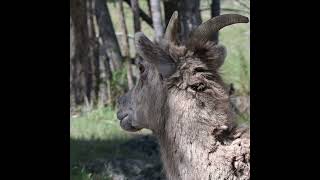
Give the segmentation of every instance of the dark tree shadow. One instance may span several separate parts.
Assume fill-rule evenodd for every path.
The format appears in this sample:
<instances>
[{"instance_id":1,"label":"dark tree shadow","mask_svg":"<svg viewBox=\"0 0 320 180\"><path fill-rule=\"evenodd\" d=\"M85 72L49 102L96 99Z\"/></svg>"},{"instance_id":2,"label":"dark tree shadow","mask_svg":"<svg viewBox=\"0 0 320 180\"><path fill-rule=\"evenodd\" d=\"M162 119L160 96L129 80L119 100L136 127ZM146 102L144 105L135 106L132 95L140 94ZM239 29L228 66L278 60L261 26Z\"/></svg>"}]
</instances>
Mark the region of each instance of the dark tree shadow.
<instances>
[{"instance_id":1,"label":"dark tree shadow","mask_svg":"<svg viewBox=\"0 0 320 180\"><path fill-rule=\"evenodd\" d=\"M162 164L160 158L159 147L155 137L148 135L139 135L129 139L117 138L119 139L106 140L92 139L88 140L84 139L76 139L70 138L70 169L72 174L74 168L81 169L88 173L100 175L104 177L117 177L121 179L139 179L143 180L160 179L164 179L162 168Z\"/></svg>"}]
</instances>

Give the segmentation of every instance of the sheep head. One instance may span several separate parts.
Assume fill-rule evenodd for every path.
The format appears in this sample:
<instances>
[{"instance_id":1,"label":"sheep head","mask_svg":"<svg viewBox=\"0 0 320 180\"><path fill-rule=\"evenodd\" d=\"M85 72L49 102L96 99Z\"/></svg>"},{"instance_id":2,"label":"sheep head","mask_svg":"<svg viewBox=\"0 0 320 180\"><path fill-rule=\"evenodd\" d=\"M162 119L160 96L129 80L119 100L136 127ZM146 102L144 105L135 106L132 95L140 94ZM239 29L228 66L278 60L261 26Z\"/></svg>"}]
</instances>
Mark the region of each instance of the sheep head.
<instances>
[{"instance_id":1,"label":"sheep head","mask_svg":"<svg viewBox=\"0 0 320 180\"><path fill-rule=\"evenodd\" d=\"M218 31L222 28L235 23L248 23L248 18L240 15L232 14L227 14L215 17L205 22L191 32L187 41L183 44L179 43L178 34L179 25L178 18L178 13L174 12L169 22L163 39L158 43L153 43L141 32L135 33L135 46L138 53L141 58L138 64L140 71L140 78L134 88L124 95L119 98L118 103L119 110L117 115L121 126L124 130L131 131L136 131L145 128L153 130L157 130L163 128L169 111L176 111L182 113L186 111L194 111L193 114L197 114L196 118L201 119L207 119L211 116L224 116L228 120L228 94L219 75L218 71L223 63L226 56L226 52L225 47L210 40L213 33ZM216 121L220 126L229 126L227 120ZM179 103L172 107L172 101Z\"/></svg>"}]
</instances>

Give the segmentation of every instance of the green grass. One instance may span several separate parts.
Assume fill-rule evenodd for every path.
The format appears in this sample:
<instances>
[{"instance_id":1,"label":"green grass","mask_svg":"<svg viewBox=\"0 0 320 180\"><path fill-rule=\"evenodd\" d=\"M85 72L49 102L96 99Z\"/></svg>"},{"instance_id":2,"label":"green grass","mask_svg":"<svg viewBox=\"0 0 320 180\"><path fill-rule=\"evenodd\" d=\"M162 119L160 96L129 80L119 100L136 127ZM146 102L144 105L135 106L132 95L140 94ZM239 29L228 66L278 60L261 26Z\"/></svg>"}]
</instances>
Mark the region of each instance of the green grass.
<instances>
[{"instance_id":1,"label":"green grass","mask_svg":"<svg viewBox=\"0 0 320 180\"><path fill-rule=\"evenodd\" d=\"M102 177L102 175L96 174L91 174L84 169L84 165L89 162L93 160L112 157L130 157L130 153L128 149L122 149L117 147L121 144L125 142L137 134L146 134L151 132L146 130L136 133L130 133L123 130L119 127L119 122L116 118L116 110L108 107L95 110L91 112L83 114L78 117L70 117L70 178L73 180L84 179L82 180L97 179L105 179L108 177Z\"/></svg>"}]
</instances>

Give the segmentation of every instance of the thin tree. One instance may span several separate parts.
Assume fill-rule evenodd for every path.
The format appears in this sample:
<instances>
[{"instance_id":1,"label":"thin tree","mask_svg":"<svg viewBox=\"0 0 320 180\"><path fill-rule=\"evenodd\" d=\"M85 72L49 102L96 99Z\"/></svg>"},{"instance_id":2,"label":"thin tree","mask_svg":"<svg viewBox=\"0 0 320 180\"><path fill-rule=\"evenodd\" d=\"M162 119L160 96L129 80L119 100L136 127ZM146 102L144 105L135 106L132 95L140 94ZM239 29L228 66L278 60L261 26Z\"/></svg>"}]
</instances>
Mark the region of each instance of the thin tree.
<instances>
[{"instance_id":1,"label":"thin tree","mask_svg":"<svg viewBox=\"0 0 320 180\"><path fill-rule=\"evenodd\" d=\"M196 27L202 23L202 21L199 6L200 8L200 0L164 0L165 20L165 24L167 25L174 11L178 10L179 14L180 24L181 24L180 29L180 38L183 42L184 41L192 30Z\"/></svg>"},{"instance_id":2,"label":"thin tree","mask_svg":"<svg viewBox=\"0 0 320 180\"><path fill-rule=\"evenodd\" d=\"M182 24L180 37L183 42L188 36L193 29L201 24L202 22L200 11L200 0L180 0L178 6L181 19L180 19Z\"/></svg>"},{"instance_id":3,"label":"thin tree","mask_svg":"<svg viewBox=\"0 0 320 180\"><path fill-rule=\"evenodd\" d=\"M109 104L110 105L112 101L111 88L111 80L112 76L110 66L109 67L110 63L109 64L110 59L108 57L104 47L103 46L103 42L101 38L100 38L99 42L100 46L99 59L99 72L100 70L99 79L99 91L98 95L99 97L98 106L101 107L102 107Z\"/></svg>"},{"instance_id":4,"label":"thin tree","mask_svg":"<svg viewBox=\"0 0 320 180\"><path fill-rule=\"evenodd\" d=\"M97 91L98 81L97 83L99 73L98 64L98 47L94 22L95 16L94 10L95 6L95 0L88 0L87 7L88 30L89 38L89 58L90 56L89 65L89 70L88 68L89 74L88 79L87 83L88 83L89 90L88 95L89 93L89 110L92 109L94 105L97 101Z\"/></svg>"},{"instance_id":5,"label":"thin tree","mask_svg":"<svg viewBox=\"0 0 320 180\"><path fill-rule=\"evenodd\" d=\"M161 19L161 11L160 0L150 0L150 4L152 16L153 24L155 32L155 39L158 43L161 38L162 38L163 34L163 27Z\"/></svg>"},{"instance_id":6,"label":"thin tree","mask_svg":"<svg viewBox=\"0 0 320 180\"><path fill-rule=\"evenodd\" d=\"M74 68L73 61L75 53L75 44L74 31L74 27L71 16L70 17L70 108L71 112L73 111L76 105L75 102L75 98L73 82L73 77L72 73L74 72Z\"/></svg>"},{"instance_id":7,"label":"thin tree","mask_svg":"<svg viewBox=\"0 0 320 180\"><path fill-rule=\"evenodd\" d=\"M139 32L141 30L141 26L139 12L139 1L137 0L130 0L131 4L132 12L133 12L134 28L134 32Z\"/></svg>"},{"instance_id":8,"label":"thin tree","mask_svg":"<svg viewBox=\"0 0 320 180\"><path fill-rule=\"evenodd\" d=\"M130 0L131 4L131 7L133 15L134 29L134 31L135 33L141 31L141 24L139 16L139 5L138 0ZM135 58L138 58L138 55L136 51Z\"/></svg>"},{"instance_id":9,"label":"thin tree","mask_svg":"<svg viewBox=\"0 0 320 180\"><path fill-rule=\"evenodd\" d=\"M220 0L212 0L210 7L211 5L211 17L215 17L220 15ZM212 39L210 40L218 42L219 38L219 36L218 32L215 32L214 34L213 32Z\"/></svg>"},{"instance_id":10,"label":"thin tree","mask_svg":"<svg viewBox=\"0 0 320 180\"><path fill-rule=\"evenodd\" d=\"M103 44L105 45L108 56L110 58L111 66L110 66L112 71L119 68L122 62L122 58L119 44L116 37L114 28L111 20L109 11L105 0L96 0L96 6L95 11L100 32L101 38L102 36Z\"/></svg>"},{"instance_id":11,"label":"thin tree","mask_svg":"<svg viewBox=\"0 0 320 180\"><path fill-rule=\"evenodd\" d=\"M87 0L70 0L70 13L72 21L73 26L74 40L74 45L75 49L73 58L71 59L72 67L72 76L71 81L72 79L71 85L74 97L74 103L77 105L83 104L87 98L88 101L90 94L90 87L87 85L91 84L88 82L90 79L90 64L91 56L90 58L91 53L89 52L90 48L90 39L89 35L88 18L88 7Z\"/></svg>"},{"instance_id":12,"label":"thin tree","mask_svg":"<svg viewBox=\"0 0 320 180\"><path fill-rule=\"evenodd\" d=\"M122 38L123 48L122 46L123 54L124 56L127 69L127 72L128 86L130 90L132 88L134 84L132 74L132 69L130 55L130 50L128 37L128 33L126 25L124 11L123 4L123 0L118 0L119 17L120 25L120 29L121 29L123 34Z\"/></svg>"}]
</instances>

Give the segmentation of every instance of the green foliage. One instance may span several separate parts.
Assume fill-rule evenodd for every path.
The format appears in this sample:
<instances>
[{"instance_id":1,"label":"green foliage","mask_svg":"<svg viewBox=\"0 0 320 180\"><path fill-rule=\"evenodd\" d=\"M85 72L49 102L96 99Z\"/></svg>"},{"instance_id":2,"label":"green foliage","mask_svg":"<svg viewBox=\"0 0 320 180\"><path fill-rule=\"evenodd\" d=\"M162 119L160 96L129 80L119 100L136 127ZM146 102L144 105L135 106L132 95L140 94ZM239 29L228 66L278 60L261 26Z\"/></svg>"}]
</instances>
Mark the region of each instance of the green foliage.
<instances>
[{"instance_id":1,"label":"green foliage","mask_svg":"<svg viewBox=\"0 0 320 180\"><path fill-rule=\"evenodd\" d=\"M110 157L129 157L135 154L130 154L130 150L126 149L119 148L120 144L127 141L128 139L132 138L133 134L128 132L122 130L116 117L116 109L109 107L93 110L89 113L85 113L77 117L70 117L70 175L72 180L80 180L103 179L108 179L108 175L96 174L91 174L84 169L84 165L89 162L93 160ZM147 130L142 130L141 132L133 133L136 134L144 134L151 132Z\"/></svg>"},{"instance_id":2,"label":"green foliage","mask_svg":"<svg viewBox=\"0 0 320 180\"><path fill-rule=\"evenodd\" d=\"M221 69L221 73L224 80L228 83L233 83L236 90L236 94L241 95L249 94L250 90L249 83L250 85L250 65L249 42L249 24L238 24L236 25L231 25L234 27L227 27L220 32L220 43L227 47L227 56L224 64Z\"/></svg>"}]
</instances>

